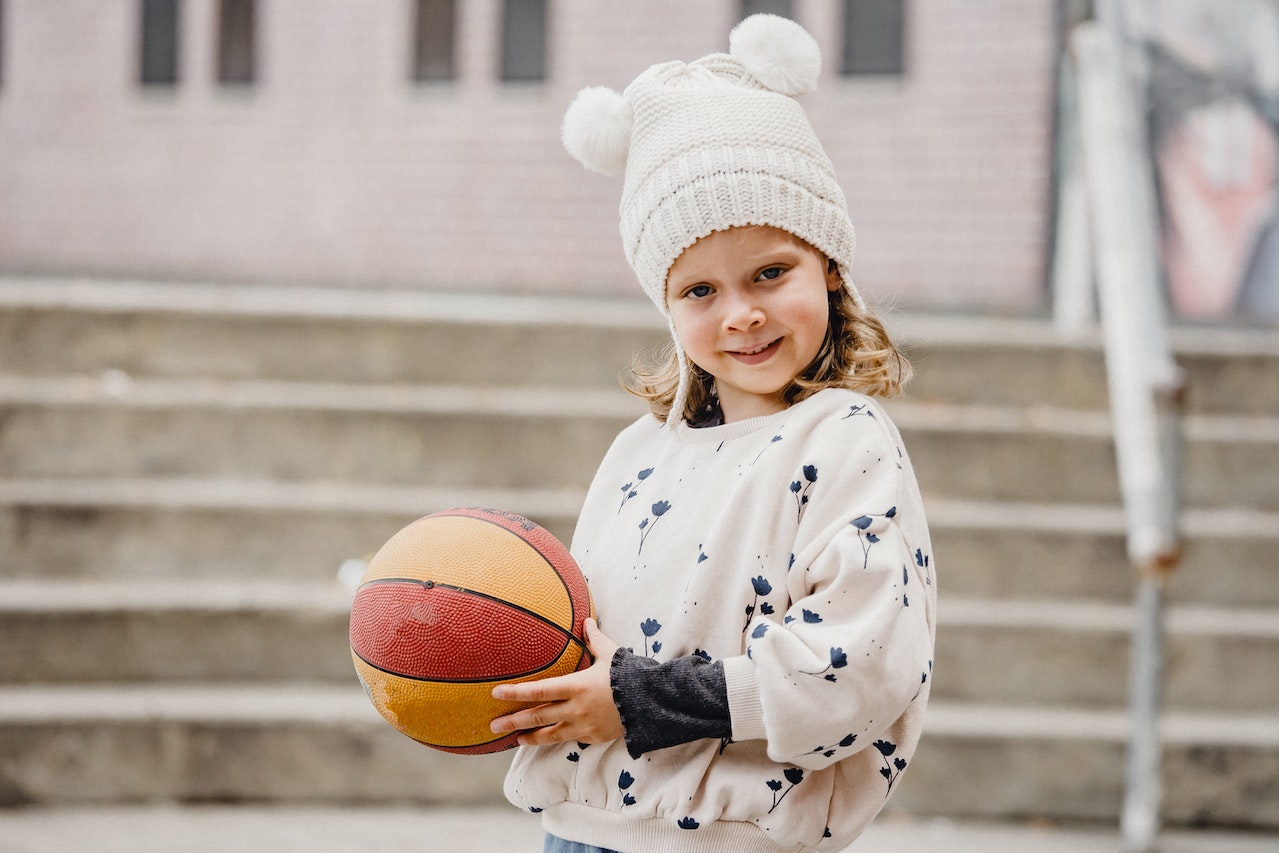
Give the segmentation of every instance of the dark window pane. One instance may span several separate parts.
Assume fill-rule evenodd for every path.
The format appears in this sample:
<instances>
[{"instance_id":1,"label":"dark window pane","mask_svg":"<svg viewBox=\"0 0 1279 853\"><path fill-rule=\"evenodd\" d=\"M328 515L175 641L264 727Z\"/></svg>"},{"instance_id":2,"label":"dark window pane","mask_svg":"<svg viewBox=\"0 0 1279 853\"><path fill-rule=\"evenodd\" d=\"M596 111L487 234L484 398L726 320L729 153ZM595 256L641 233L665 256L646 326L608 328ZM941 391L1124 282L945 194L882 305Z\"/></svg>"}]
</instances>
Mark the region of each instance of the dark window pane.
<instances>
[{"instance_id":1,"label":"dark window pane","mask_svg":"<svg viewBox=\"0 0 1279 853\"><path fill-rule=\"evenodd\" d=\"M418 81L447 80L454 78L455 0L417 0L416 9L413 79Z\"/></svg>"},{"instance_id":2,"label":"dark window pane","mask_svg":"<svg viewBox=\"0 0 1279 853\"><path fill-rule=\"evenodd\" d=\"M847 75L868 74L902 74L904 67L904 0L845 0L844 50L840 72Z\"/></svg>"},{"instance_id":3,"label":"dark window pane","mask_svg":"<svg viewBox=\"0 0 1279 853\"><path fill-rule=\"evenodd\" d=\"M741 19L760 13L768 13L792 19L792 0L741 0L739 13Z\"/></svg>"},{"instance_id":4,"label":"dark window pane","mask_svg":"<svg viewBox=\"0 0 1279 853\"><path fill-rule=\"evenodd\" d=\"M255 3L251 0L221 0L219 5L218 32L218 81L224 84L252 84L255 79Z\"/></svg>"},{"instance_id":5,"label":"dark window pane","mask_svg":"<svg viewBox=\"0 0 1279 853\"><path fill-rule=\"evenodd\" d=\"M173 85L177 83L178 61L178 34L179 0L143 0L141 7L141 57L140 80L145 85Z\"/></svg>"},{"instance_id":6,"label":"dark window pane","mask_svg":"<svg viewBox=\"0 0 1279 853\"><path fill-rule=\"evenodd\" d=\"M502 59L501 76L503 80L512 81L542 80L546 78L546 0L503 0Z\"/></svg>"}]
</instances>

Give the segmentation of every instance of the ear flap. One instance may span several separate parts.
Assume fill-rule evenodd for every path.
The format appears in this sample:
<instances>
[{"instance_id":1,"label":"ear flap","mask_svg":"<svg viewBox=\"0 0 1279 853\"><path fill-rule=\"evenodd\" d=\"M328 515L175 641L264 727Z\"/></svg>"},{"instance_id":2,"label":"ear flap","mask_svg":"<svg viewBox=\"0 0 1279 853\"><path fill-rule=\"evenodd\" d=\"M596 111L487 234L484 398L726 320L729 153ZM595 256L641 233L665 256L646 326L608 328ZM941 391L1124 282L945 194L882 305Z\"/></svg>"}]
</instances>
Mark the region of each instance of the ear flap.
<instances>
[{"instance_id":1,"label":"ear flap","mask_svg":"<svg viewBox=\"0 0 1279 853\"><path fill-rule=\"evenodd\" d=\"M624 171L629 151L633 121L633 114L630 105L620 93L606 87L598 86L581 90L567 109L562 126L562 141L567 151L587 169L607 175L617 175Z\"/></svg>"},{"instance_id":2,"label":"ear flap","mask_svg":"<svg viewBox=\"0 0 1279 853\"><path fill-rule=\"evenodd\" d=\"M787 18L769 14L755 14L740 22L729 35L730 53L764 86L779 93L794 96L814 91L817 87L821 64L820 49L815 39L797 23Z\"/></svg>"}]
</instances>

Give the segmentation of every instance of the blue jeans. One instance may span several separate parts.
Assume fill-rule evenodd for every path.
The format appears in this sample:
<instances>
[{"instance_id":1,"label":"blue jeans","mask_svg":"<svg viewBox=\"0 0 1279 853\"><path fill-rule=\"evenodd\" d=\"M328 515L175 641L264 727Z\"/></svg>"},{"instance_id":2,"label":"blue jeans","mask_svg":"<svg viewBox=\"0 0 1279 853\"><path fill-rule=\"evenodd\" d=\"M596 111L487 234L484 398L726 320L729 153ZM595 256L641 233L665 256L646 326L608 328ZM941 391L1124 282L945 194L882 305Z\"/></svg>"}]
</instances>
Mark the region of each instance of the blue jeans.
<instances>
[{"instance_id":1,"label":"blue jeans","mask_svg":"<svg viewBox=\"0 0 1279 853\"><path fill-rule=\"evenodd\" d=\"M566 840L558 837L548 832L545 837L543 853L617 853L615 851Z\"/></svg>"}]
</instances>

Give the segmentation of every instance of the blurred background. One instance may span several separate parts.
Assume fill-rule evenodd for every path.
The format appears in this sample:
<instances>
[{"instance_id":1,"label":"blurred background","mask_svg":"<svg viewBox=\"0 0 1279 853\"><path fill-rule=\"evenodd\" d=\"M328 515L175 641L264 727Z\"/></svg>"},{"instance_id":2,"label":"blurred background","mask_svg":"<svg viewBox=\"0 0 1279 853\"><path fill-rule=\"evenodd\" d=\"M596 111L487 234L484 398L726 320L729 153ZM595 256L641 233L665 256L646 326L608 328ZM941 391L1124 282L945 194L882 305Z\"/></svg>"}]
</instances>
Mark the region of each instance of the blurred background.
<instances>
[{"instance_id":1,"label":"blurred background","mask_svg":"<svg viewBox=\"0 0 1279 853\"><path fill-rule=\"evenodd\" d=\"M346 644L347 576L402 524L444 506L482 503L526 514L567 540L586 484L613 434L644 411L616 383L632 352L661 343L665 326L636 288L616 234L620 181L587 173L561 149L558 124L574 93L588 84L623 88L650 63L726 50L731 25L757 10L789 15L814 33L824 54L820 86L802 100L842 179L859 242L854 277L909 349L918 378L894 409L929 500L942 602L931 729L889 808L904 815L1115 824L1122 806L1132 585L1089 243L1078 228L1071 29L1111 3L1061 0L0 0L0 649L0 806L175 803L494 805L506 759L457 759L414 746L383 723L358 689ZM1181 564L1168 585L1162 810L1169 825L1279 831L1279 226L1275 225L1279 108L1279 4L1271 0L1128 0L1125 43L1141 60L1143 156L1156 206L1159 301L1170 317L1173 354L1187 376Z\"/></svg>"}]
</instances>

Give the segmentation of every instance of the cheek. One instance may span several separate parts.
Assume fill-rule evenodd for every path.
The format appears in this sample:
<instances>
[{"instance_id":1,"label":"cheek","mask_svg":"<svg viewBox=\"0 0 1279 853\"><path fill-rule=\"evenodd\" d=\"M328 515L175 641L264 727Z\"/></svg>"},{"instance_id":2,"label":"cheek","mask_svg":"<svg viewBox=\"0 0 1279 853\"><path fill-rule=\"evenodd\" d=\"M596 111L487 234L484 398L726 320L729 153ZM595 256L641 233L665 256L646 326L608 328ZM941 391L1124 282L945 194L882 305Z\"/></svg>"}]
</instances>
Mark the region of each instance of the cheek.
<instances>
[{"instance_id":1,"label":"cheek","mask_svg":"<svg viewBox=\"0 0 1279 853\"><path fill-rule=\"evenodd\" d=\"M697 364L702 349L701 342L702 338L697 331L697 325L690 317L682 316L677 312L672 312L671 317L675 335L687 358Z\"/></svg>"},{"instance_id":2,"label":"cheek","mask_svg":"<svg viewBox=\"0 0 1279 853\"><path fill-rule=\"evenodd\" d=\"M809 335L816 335L819 339L825 336L830 318L830 306L824 290L803 301L802 305L796 307L795 317L797 323L801 324Z\"/></svg>"}]
</instances>

